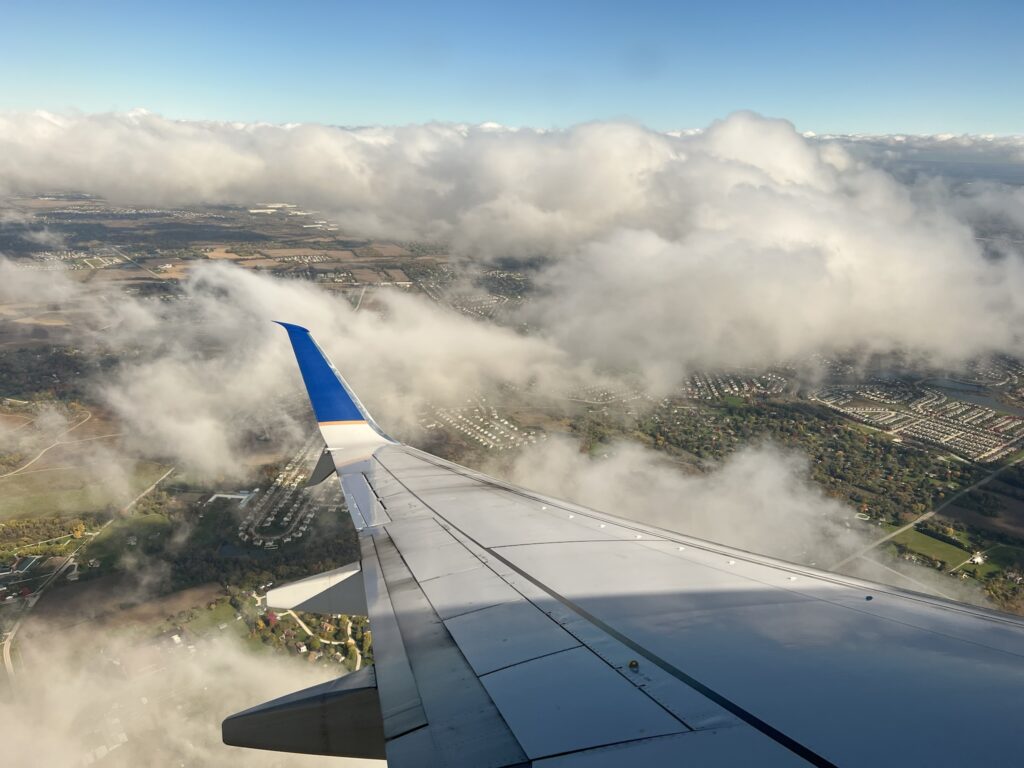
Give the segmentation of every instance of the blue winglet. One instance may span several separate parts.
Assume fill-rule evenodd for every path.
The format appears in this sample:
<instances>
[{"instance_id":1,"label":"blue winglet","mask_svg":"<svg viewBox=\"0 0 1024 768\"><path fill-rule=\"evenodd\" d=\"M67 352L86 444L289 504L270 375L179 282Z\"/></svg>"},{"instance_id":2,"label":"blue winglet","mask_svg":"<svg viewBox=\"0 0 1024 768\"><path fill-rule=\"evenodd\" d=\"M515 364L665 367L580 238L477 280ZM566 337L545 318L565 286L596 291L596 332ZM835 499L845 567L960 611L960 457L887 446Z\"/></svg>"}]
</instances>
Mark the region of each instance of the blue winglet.
<instances>
[{"instance_id":1,"label":"blue winglet","mask_svg":"<svg viewBox=\"0 0 1024 768\"><path fill-rule=\"evenodd\" d=\"M275 321L286 329L317 420L321 425L335 423L368 423L376 429L375 425L337 371L314 340L307 329L297 325Z\"/></svg>"}]
</instances>

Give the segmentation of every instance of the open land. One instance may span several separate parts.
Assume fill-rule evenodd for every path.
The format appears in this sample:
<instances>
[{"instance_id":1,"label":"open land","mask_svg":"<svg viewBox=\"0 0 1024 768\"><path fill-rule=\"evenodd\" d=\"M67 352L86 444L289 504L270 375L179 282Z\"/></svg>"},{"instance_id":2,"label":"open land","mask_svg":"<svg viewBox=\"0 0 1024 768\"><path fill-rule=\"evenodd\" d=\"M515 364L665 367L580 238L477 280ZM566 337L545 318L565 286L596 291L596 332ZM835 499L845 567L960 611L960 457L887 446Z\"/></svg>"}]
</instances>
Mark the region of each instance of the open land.
<instances>
[{"instance_id":1,"label":"open land","mask_svg":"<svg viewBox=\"0 0 1024 768\"><path fill-rule=\"evenodd\" d=\"M255 652L274 652L351 669L373 658L369 631L360 617L302 617L269 613L262 600L268 588L356 558L355 535L336 484L303 488L319 453L318 439L257 442L237 459L252 474L245 491L184 477L168 462L131 454L132 436L94 400L86 382L119 361L75 345L82 331L100 335L104 328L74 305L0 304L0 565L0 622L8 651L20 625L19 645L41 644L53 623L93 622L117 632L129 626L138 643L191 643L198 638L230 635ZM877 548L890 550L908 563L974 582L1006 610L1024 611L1024 471L1013 464L1024 456L1024 365L1001 357L955 374L935 370L857 377L845 360L821 360L825 380L806 385L792 360L766 370L694 372L663 398L629 385L587 386L541 396L506 387L457 402L432 403L420 416L420 446L451 460L479 467L499 455L529 451L555 433L570 435L595 456L617 440L632 440L660 451L690 473L708 472L745 445L768 439L809 455L812 480L828 495L845 504L879 537ZM130 295L172 302L195 265L218 260L313 284L343 296L361 311L373 311L377 291L407 291L482 322L503 322L532 295L529 272L450 265L445 245L368 240L347 235L315 213L284 203L253 209L222 206L191 210L120 208L84 195L10 200L7 204L62 237L61 247L45 247L10 226L0 231L0 248L19 270L61 272L88 287L114 287ZM12 653L13 667L31 654Z\"/></svg>"}]
</instances>

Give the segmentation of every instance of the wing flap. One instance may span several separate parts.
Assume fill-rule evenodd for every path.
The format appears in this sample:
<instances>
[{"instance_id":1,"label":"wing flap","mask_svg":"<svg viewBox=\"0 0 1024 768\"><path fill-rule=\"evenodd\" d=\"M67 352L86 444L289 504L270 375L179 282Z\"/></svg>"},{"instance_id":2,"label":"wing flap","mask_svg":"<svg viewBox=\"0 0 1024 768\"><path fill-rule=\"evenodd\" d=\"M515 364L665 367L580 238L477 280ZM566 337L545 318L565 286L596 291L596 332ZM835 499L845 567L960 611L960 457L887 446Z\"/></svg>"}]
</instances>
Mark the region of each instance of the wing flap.
<instances>
[{"instance_id":1,"label":"wing flap","mask_svg":"<svg viewBox=\"0 0 1024 768\"><path fill-rule=\"evenodd\" d=\"M343 614L361 616L367 615L366 595L360 563L356 562L287 585L283 585L268 591L265 604L269 607L330 615Z\"/></svg>"},{"instance_id":2,"label":"wing flap","mask_svg":"<svg viewBox=\"0 0 1024 768\"><path fill-rule=\"evenodd\" d=\"M689 731L687 727L639 689L626 684L617 673L587 648L578 647L543 656L484 675L482 682L532 760L598 746L644 739ZM557 720L559 727L550 727Z\"/></svg>"},{"instance_id":3,"label":"wing flap","mask_svg":"<svg viewBox=\"0 0 1024 768\"><path fill-rule=\"evenodd\" d=\"M796 756L817 765L870 763L884 753L912 763L925 751L933 765L954 764L983 752L990 759L1024 748L1024 735L1008 725L1005 715L1024 684L1024 626L1019 620L938 599L822 572L668 532L523 491L403 446L379 451L376 457L456 540L469 543L477 557L584 644L624 674L629 660L637 660L645 691L692 727L706 730L737 719ZM959 748L963 710L951 711L944 702L966 696L972 699L971 727L981 743L967 752ZM566 535L552 542L545 516L555 519ZM919 738L906 742L900 722L909 723ZM609 537L592 537L594 529Z\"/></svg>"},{"instance_id":4,"label":"wing flap","mask_svg":"<svg viewBox=\"0 0 1024 768\"><path fill-rule=\"evenodd\" d=\"M761 768L778 768L782 766L807 766L805 762L751 728L736 727L728 729L697 731L606 746L540 760L533 763L534 768L621 768L625 766L698 766L702 768L732 768L755 765Z\"/></svg>"},{"instance_id":5,"label":"wing flap","mask_svg":"<svg viewBox=\"0 0 1024 768\"><path fill-rule=\"evenodd\" d=\"M329 682L278 698L227 718L222 724L222 737L225 744L258 749L346 757L384 759L385 744L374 670L367 668Z\"/></svg>"},{"instance_id":6,"label":"wing flap","mask_svg":"<svg viewBox=\"0 0 1024 768\"><path fill-rule=\"evenodd\" d=\"M370 485L362 472L354 471L342 475L342 487L347 505L357 529L382 525L391 522L384 506Z\"/></svg>"},{"instance_id":7,"label":"wing flap","mask_svg":"<svg viewBox=\"0 0 1024 768\"><path fill-rule=\"evenodd\" d=\"M373 542L395 615L401 640L415 683L435 752L433 760L421 760L414 765L465 766L496 768L524 763L527 757L479 680L425 597L422 587L409 571L401 554L384 528L372 532ZM388 743L388 760L393 761L392 745Z\"/></svg>"}]
</instances>

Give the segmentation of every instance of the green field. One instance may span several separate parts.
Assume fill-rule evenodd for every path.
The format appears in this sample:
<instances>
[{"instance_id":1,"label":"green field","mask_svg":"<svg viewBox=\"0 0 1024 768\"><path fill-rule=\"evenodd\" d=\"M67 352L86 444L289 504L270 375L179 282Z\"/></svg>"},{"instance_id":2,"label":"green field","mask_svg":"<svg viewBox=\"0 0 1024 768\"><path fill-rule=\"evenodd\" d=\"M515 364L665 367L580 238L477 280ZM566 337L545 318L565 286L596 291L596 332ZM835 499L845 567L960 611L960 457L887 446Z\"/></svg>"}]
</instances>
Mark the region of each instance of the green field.
<instances>
[{"instance_id":1,"label":"green field","mask_svg":"<svg viewBox=\"0 0 1024 768\"><path fill-rule=\"evenodd\" d=\"M947 567L951 569L969 559L972 553L939 540L911 528L893 539L893 543L902 544L912 551L945 563Z\"/></svg>"},{"instance_id":2,"label":"green field","mask_svg":"<svg viewBox=\"0 0 1024 768\"><path fill-rule=\"evenodd\" d=\"M166 470L162 465L140 460L121 467L128 480L128 488L118 488L82 468L77 467L38 472L28 472L0 479L0 519L19 517L71 516L79 514L120 508L158 479Z\"/></svg>"},{"instance_id":3,"label":"green field","mask_svg":"<svg viewBox=\"0 0 1024 768\"><path fill-rule=\"evenodd\" d=\"M231 606L226 598L219 598L212 610L205 606L195 608L193 612L194 618L184 623L185 627L196 636L209 638L224 635L245 638L249 633L249 626L243 621L236 621L235 617L238 612ZM228 626L223 630L219 629L220 623Z\"/></svg>"}]
</instances>

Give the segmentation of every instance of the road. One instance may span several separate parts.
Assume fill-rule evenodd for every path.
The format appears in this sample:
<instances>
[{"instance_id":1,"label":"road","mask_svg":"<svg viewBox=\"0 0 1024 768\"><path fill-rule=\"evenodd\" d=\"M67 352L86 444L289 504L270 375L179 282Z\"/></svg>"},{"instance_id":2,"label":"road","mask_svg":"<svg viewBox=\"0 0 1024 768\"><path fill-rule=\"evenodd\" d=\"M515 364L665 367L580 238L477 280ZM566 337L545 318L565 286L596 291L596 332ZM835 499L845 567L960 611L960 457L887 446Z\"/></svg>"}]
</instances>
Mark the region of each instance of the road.
<instances>
[{"instance_id":1,"label":"road","mask_svg":"<svg viewBox=\"0 0 1024 768\"><path fill-rule=\"evenodd\" d=\"M26 606L10 631L4 639L2 651L4 666L10 681L13 685L15 674L11 655L14 639L30 609L38 600L46 589L58 579L70 566L74 562L73 558L86 542L82 543L65 561L62 565L53 571L47 579L26 601ZM28 604L28 600L33 601Z\"/></svg>"},{"instance_id":2,"label":"road","mask_svg":"<svg viewBox=\"0 0 1024 768\"><path fill-rule=\"evenodd\" d=\"M27 463L17 469L3 475L0 475L0 479L24 473L26 469L40 459L46 453L55 447L76 445L82 443L96 440L120 437L124 433L114 433L105 435L95 436L78 440L68 441L58 441L43 449L40 453Z\"/></svg>"},{"instance_id":3,"label":"road","mask_svg":"<svg viewBox=\"0 0 1024 768\"><path fill-rule=\"evenodd\" d=\"M159 478L155 482L122 508L121 512L125 513L128 511L139 501L154 490L161 482L172 474L177 468L173 466ZM109 525L112 520L107 522L104 526Z\"/></svg>"},{"instance_id":4,"label":"road","mask_svg":"<svg viewBox=\"0 0 1024 768\"><path fill-rule=\"evenodd\" d=\"M45 590L53 584L70 567L79 551L87 544L88 540L82 542L60 567L55 570L30 598L31 603L26 602L26 606L12 628L4 638L2 652L4 666L10 682L14 683L15 673L11 655L14 639L23 622L32 606L41 598ZM152 484L124 506L121 510L122 514L126 513L139 501L154 490L162 482L174 472L177 467L172 467ZM118 517L113 517L101 526L99 533Z\"/></svg>"},{"instance_id":5,"label":"road","mask_svg":"<svg viewBox=\"0 0 1024 768\"><path fill-rule=\"evenodd\" d=\"M120 248L115 246L111 246L112 249L127 261L159 280L166 283L170 283L170 281L165 277L151 270L138 262L129 256Z\"/></svg>"},{"instance_id":6,"label":"road","mask_svg":"<svg viewBox=\"0 0 1024 768\"><path fill-rule=\"evenodd\" d=\"M354 308L355 312L359 310L367 289L364 285L361 291L357 302Z\"/></svg>"},{"instance_id":7,"label":"road","mask_svg":"<svg viewBox=\"0 0 1024 768\"><path fill-rule=\"evenodd\" d=\"M924 513L912 522L900 527L869 545L857 551L833 565L828 569L835 571L856 559L862 557L882 544L917 526L921 523L929 519L960 498L986 484L1006 470L1024 461L1023 458L998 468L980 480L971 485L964 488L947 498L940 504L928 512Z\"/></svg>"},{"instance_id":8,"label":"road","mask_svg":"<svg viewBox=\"0 0 1024 768\"><path fill-rule=\"evenodd\" d=\"M120 434L99 436L72 441L63 441L60 439L71 432L84 424L92 418L92 413L86 409L86 416L82 419L67 429L57 435L57 439L48 446L42 449L36 456L26 463L14 470L10 472L0 475L0 479L12 476L22 472L41 458L47 452L52 449L61 445L69 445L99 439L120 436Z\"/></svg>"},{"instance_id":9,"label":"road","mask_svg":"<svg viewBox=\"0 0 1024 768\"><path fill-rule=\"evenodd\" d=\"M20 617L11 630L4 639L3 646L3 660L6 672L11 683L13 685L15 673L11 657L11 650L13 645L13 641L21 623Z\"/></svg>"},{"instance_id":10,"label":"road","mask_svg":"<svg viewBox=\"0 0 1024 768\"><path fill-rule=\"evenodd\" d=\"M293 610L289 609L284 612L291 616L305 632L309 637L318 639L322 644L331 645L345 645L347 641L334 641L323 638L315 634Z\"/></svg>"}]
</instances>

